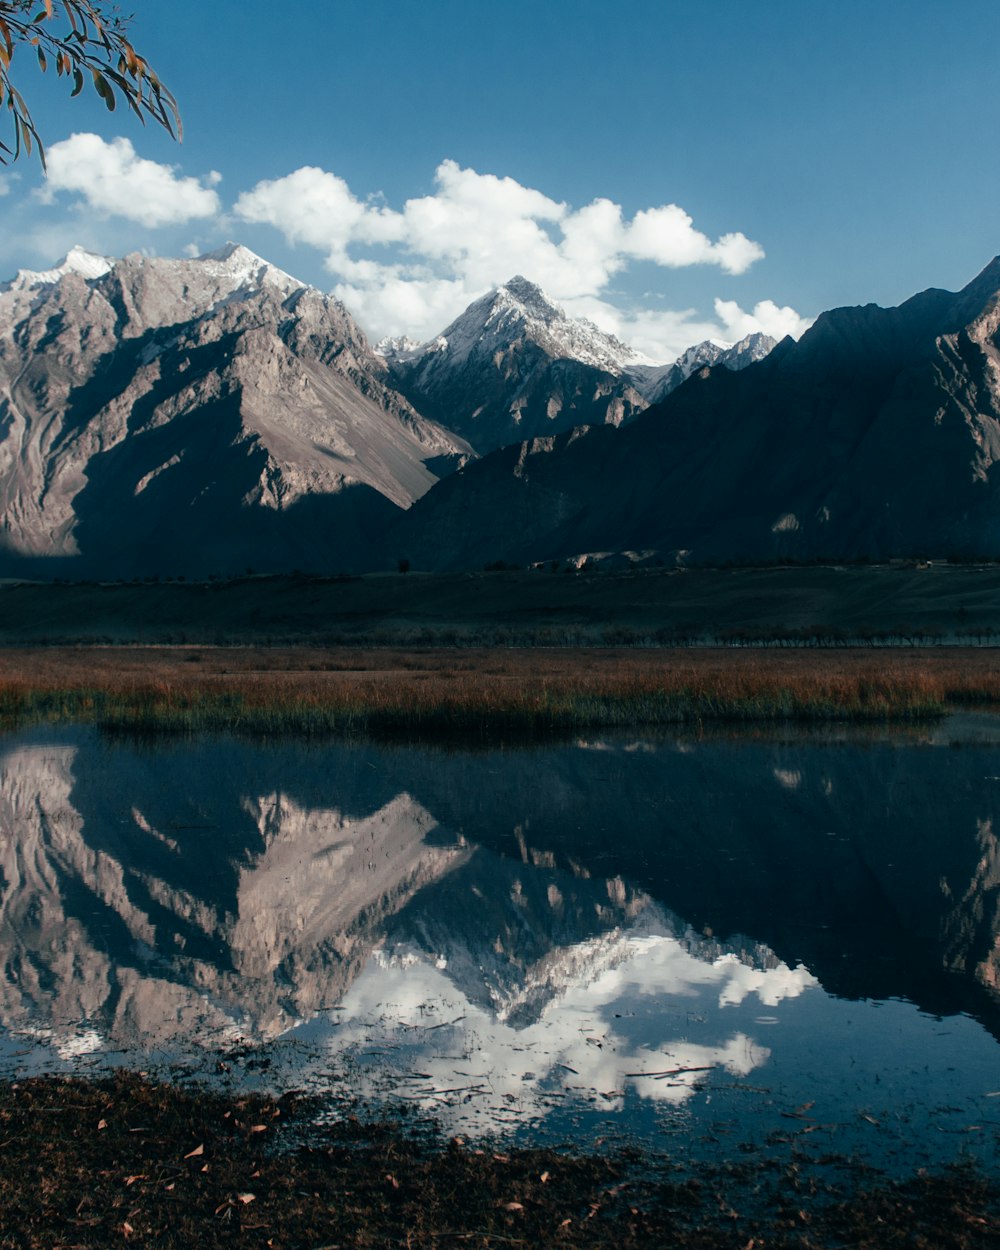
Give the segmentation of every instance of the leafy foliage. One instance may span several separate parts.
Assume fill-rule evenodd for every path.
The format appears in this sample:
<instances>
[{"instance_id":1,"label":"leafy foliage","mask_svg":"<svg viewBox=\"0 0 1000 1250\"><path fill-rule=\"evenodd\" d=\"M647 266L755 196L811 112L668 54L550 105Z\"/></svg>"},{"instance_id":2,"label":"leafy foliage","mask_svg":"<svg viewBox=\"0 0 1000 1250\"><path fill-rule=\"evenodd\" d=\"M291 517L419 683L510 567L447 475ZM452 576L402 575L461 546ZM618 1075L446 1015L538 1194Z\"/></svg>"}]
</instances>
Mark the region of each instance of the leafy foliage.
<instances>
[{"instance_id":1,"label":"leafy foliage","mask_svg":"<svg viewBox=\"0 0 1000 1250\"><path fill-rule=\"evenodd\" d=\"M88 80L111 112L122 99L144 124L147 115L179 138L181 127L176 101L127 37L128 20L103 3L90 0L0 0L0 109L7 108L12 131L9 144L0 139L0 164L5 164L36 148L44 166L44 148L25 101L10 77L16 52L33 50L38 66L44 73L53 66L58 77L66 77L71 86L71 97L81 94Z\"/></svg>"}]
</instances>

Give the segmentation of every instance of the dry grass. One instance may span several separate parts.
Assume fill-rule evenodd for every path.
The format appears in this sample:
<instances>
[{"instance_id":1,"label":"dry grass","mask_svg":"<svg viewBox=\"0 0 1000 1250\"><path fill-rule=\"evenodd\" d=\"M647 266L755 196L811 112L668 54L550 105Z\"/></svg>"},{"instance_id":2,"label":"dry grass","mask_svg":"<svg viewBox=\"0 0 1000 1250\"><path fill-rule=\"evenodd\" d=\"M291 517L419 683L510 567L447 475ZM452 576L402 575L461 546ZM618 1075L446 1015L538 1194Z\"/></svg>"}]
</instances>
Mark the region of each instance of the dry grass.
<instances>
[{"instance_id":1,"label":"dry grass","mask_svg":"<svg viewBox=\"0 0 1000 1250\"><path fill-rule=\"evenodd\" d=\"M950 704L1000 704L1000 662L995 651L982 649L910 649L896 652L726 649L376 650L293 648L44 648L0 650L0 714L9 719L91 720L105 728L141 732L227 729L246 732L429 736L563 733L598 727L630 727L718 721L849 721L916 720L940 715Z\"/></svg>"}]
</instances>

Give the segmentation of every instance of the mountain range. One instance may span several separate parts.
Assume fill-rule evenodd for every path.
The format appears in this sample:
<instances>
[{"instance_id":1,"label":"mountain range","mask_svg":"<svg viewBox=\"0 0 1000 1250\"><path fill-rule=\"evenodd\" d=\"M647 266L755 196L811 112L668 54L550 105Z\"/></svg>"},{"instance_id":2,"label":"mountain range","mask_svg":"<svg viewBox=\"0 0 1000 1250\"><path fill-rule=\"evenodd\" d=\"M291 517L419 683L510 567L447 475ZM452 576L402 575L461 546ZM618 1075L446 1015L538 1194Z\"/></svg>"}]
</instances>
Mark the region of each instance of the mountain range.
<instances>
[{"instance_id":1,"label":"mountain range","mask_svg":"<svg viewBox=\"0 0 1000 1250\"><path fill-rule=\"evenodd\" d=\"M235 245L195 260L161 260L132 255L115 263L75 249L56 270L21 274L0 289L0 489L4 503L0 529L0 566L31 574L131 576L157 572L204 576L213 571L268 570L310 565L351 570L367 566L386 526L470 450L463 440L418 414L390 385L387 368L343 306Z\"/></svg>"},{"instance_id":2,"label":"mountain range","mask_svg":"<svg viewBox=\"0 0 1000 1250\"><path fill-rule=\"evenodd\" d=\"M453 569L490 561L523 563L620 553L668 564L873 559L901 557L996 557L1000 552L997 458L1000 453L1000 261L998 257L958 294L928 289L896 308L841 308L821 315L797 343L788 337L764 358L739 371L705 368L620 430L595 427L522 442L462 468L412 510L401 533L416 564Z\"/></svg>"},{"instance_id":3,"label":"mountain range","mask_svg":"<svg viewBox=\"0 0 1000 1250\"><path fill-rule=\"evenodd\" d=\"M467 439L480 455L523 440L563 432L584 424L620 426L678 387L690 374L707 365L722 364L735 370L766 356L776 341L758 333L732 345L709 340L688 349L677 361L657 366L589 321L569 318L540 288L519 275L475 302L438 337L420 346L408 340L383 340L376 349L384 355L397 388L421 411Z\"/></svg>"},{"instance_id":4,"label":"mountain range","mask_svg":"<svg viewBox=\"0 0 1000 1250\"><path fill-rule=\"evenodd\" d=\"M489 563L638 561L673 564L1000 554L993 463L1000 451L1000 257L958 294L930 289L895 308L841 308L822 314L798 342L752 336L735 345L702 342L667 364L656 365L588 322L571 319L534 284L519 276L481 297L430 343L386 339L374 349L344 306L233 243L197 259L105 258L75 249L53 270L20 273L0 289L0 575L39 577L204 576L301 568L332 573L384 569L403 556L416 568L477 568Z\"/></svg>"}]
</instances>

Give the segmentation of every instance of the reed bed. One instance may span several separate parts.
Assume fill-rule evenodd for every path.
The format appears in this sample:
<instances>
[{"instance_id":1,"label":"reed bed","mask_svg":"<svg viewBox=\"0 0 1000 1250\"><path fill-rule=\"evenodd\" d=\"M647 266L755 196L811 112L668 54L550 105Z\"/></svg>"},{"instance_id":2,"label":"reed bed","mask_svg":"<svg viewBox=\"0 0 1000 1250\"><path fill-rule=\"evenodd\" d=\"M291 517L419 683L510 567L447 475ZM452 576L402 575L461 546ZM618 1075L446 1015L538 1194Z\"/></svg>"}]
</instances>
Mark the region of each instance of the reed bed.
<instances>
[{"instance_id":1,"label":"reed bed","mask_svg":"<svg viewBox=\"0 0 1000 1250\"><path fill-rule=\"evenodd\" d=\"M752 653L722 650L637 652L628 650L359 652L346 649L79 649L0 652L0 715L7 723L31 720L92 722L111 732L160 733L224 730L253 734L405 737L548 736L602 728L632 728L718 722L860 722L919 721L941 716L953 705L1000 705L1000 665L992 651L908 651L892 658L855 653Z\"/></svg>"}]
</instances>

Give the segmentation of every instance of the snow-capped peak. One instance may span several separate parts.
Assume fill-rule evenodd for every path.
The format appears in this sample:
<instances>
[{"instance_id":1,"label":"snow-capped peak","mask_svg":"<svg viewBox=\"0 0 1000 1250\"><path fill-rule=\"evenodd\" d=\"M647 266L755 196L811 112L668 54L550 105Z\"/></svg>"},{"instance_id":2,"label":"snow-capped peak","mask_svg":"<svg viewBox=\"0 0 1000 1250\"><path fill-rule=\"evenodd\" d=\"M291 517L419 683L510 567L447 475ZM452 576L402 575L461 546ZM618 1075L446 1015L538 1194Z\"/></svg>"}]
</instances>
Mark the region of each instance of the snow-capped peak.
<instances>
[{"instance_id":1,"label":"snow-capped peak","mask_svg":"<svg viewBox=\"0 0 1000 1250\"><path fill-rule=\"evenodd\" d=\"M97 279L110 271L114 263L112 259L92 252L76 244L60 262L48 270L36 271L21 269L13 280L5 285L6 289L27 290L54 284L68 274L75 273L89 280Z\"/></svg>"},{"instance_id":2,"label":"snow-capped peak","mask_svg":"<svg viewBox=\"0 0 1000 1250\"><path fill-rule=\"evenodd\" d=\"M777 343L774 339L759 332L748 335L736 344L714 339L705 340L688 348L672 363L658 366L630 366L626 371L639 392L650 404L658 402L689 377L705 367L723 365L734 372L764 358Z\"/></svg>"},{"instance_id":3,"label":"snow-capped peak","mask_svg":"<svg viewBox=\"0 0 1000 1250\"><path fill-rule=\"evenodd\" d=\"M376 354L390 361L409 359L420 353L423 346L420 342L405 335L384 337L372 348Z\"/></svg>"},{"instance_id":4,"label":"snow-capped peak","mask_svg":"<svg viewBox=\"0 0 1000 1250\"><path fill-rule=\"evenodd\" d=\"M521 275L516 275L494 290L491 303L498 312L508 308L517 310L530 318L548 324L565 319L566 314L539 286Z\"/></svg>"},{"instance_id":5,"label":"snow-capped peak","mask_svg":"<svg viewBox=\"0 0 1000 1250\"><path fill-rule=\"evenodd\" d=\"M491 355L520 341L531 341L554 359L570 359L602 369L617 376L631 363L643 363L643 358L625 343L601 330L590 321L572 318L537 285L519 274L476 300L437 337L416 347L407 339L405 348L399 345L402 340L384 340L380 348L388 359L410 363L435 355L452 363L461 363L482 352Z\"/></svg>"},{"instance_id":6,"label":"snow-capped peak","mask_svg":"<svg viewBox=\"0 0 1000 1250\"><path fill-rule=\"evenodd\" d=\"M265 260L243 245L229 241L221 247L197 257L195 262L203 266L213 277L230 279L236 287L261 286L266 283L288 292L304 288L305 284Z\"/></svg>"}]
</instances>

